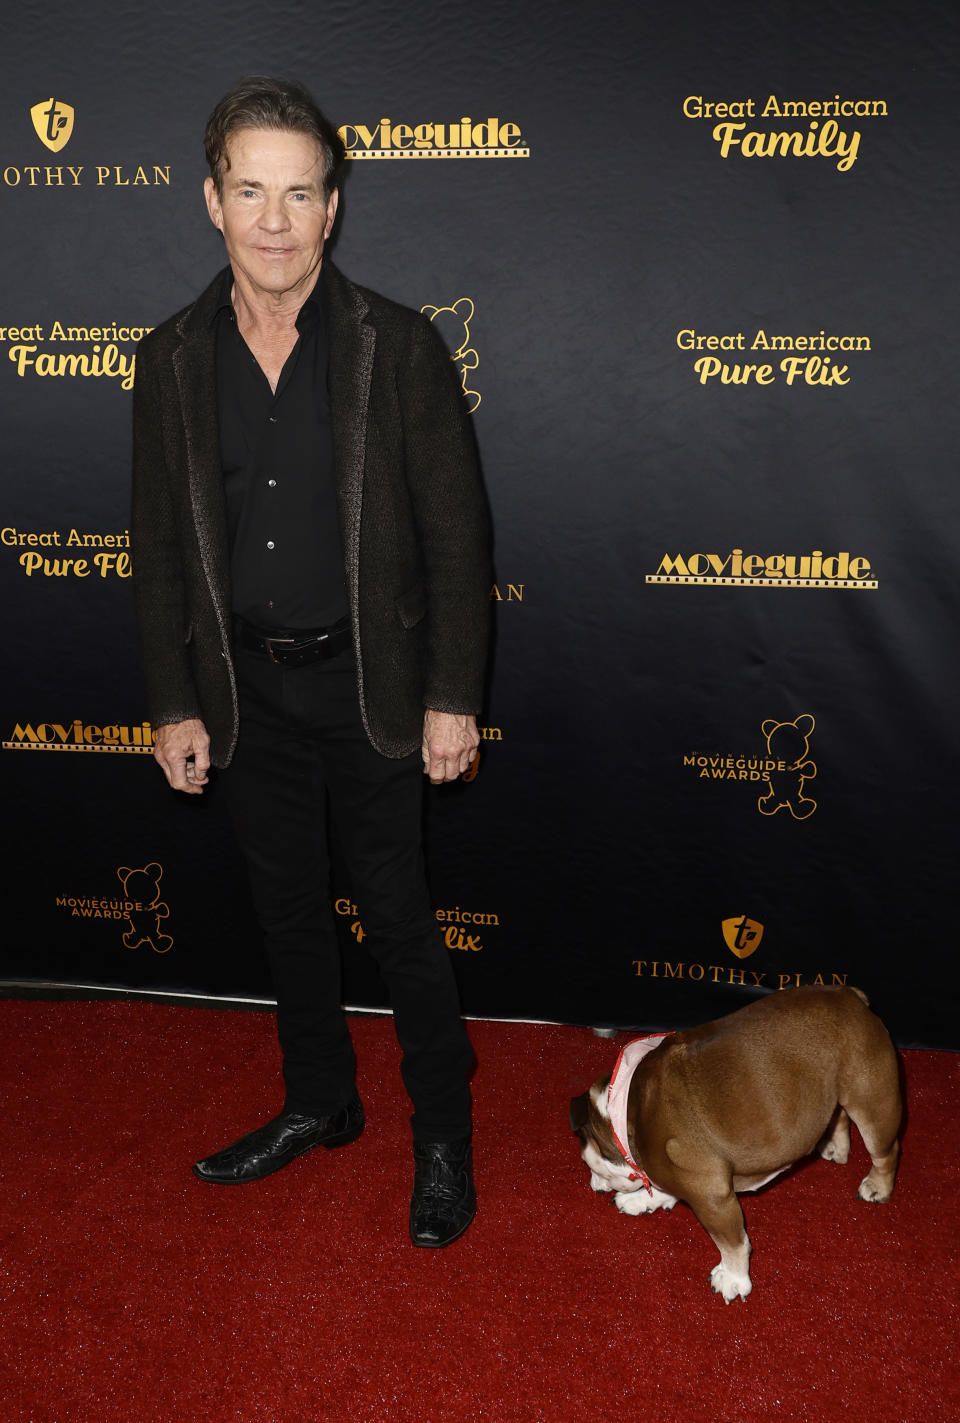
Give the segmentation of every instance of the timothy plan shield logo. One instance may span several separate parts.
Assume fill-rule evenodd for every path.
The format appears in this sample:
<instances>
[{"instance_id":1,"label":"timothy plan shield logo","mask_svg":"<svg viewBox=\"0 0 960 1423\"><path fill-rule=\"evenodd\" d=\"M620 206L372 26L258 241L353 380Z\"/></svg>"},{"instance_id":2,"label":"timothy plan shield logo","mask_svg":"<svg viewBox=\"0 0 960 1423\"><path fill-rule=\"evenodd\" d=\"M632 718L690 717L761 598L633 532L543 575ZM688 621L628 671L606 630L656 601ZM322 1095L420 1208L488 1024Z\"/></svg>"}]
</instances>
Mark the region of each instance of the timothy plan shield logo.
<instances>
[{"instance_id":1,"label":"timothy plan shield logo","mask_svg":"<svg viewBox=\"0 0 960 1423\"><path fill-rule=\"evenodd\" d=\"M74 122L74 111L73 107L52 97L33 106L30 111L35 131L42 142L53 152L58 152L66 145L72 134Z\"/></svg>"},{"instance_id":2,"label":"timothy plan shield logo","mask_svg":"<svg viewBox=\"0 0 960 1423\"><path fill-rule=\"evenodd\" d=\"M758 948L764 932L764 925L745 916L726 918L722 923L722 929L725 942L733 954L741 959L749 956Z\"/></svg>"}]
</instances>

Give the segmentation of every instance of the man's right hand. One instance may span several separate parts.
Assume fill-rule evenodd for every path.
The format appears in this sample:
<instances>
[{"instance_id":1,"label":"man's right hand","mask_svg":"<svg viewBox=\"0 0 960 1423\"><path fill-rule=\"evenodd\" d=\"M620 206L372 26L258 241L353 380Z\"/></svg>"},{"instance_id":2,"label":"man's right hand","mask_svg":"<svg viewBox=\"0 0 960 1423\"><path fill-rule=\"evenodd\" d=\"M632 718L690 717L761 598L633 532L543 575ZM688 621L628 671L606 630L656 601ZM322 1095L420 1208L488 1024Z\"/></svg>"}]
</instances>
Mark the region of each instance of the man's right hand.
<instances>
[{"instance_id":1,"label":"man's right hand","mask_svg":"<svg viewBox=\"0 0 960 1423\"><path fill-rule=\"evenodd\" d=\"M156 730L154 756L171 787L189 794L201 794L208 781L210 739L203 722L197 718L164 725Z\"/></svg>"}]
</instances>

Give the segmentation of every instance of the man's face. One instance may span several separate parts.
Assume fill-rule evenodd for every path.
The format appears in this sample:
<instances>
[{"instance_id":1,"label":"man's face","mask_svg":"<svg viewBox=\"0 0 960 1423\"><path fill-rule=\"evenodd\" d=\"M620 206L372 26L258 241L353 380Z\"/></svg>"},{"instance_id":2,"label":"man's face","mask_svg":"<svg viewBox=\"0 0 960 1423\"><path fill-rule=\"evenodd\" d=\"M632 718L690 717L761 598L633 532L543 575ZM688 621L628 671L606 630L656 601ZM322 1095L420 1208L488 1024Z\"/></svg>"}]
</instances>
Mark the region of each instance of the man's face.
<instances>
[{"instance_id":1,"label":"man's face","mask_svg":"<svg viewBox=\"0 0 960 1423\"><path fill-rule=\"evenodd\" d=\"M246 280L255 295L307 295L312 288L337 210L338 192L334 189L325 200L322 183L322 154L318 143L308 134L244 128L230 135L227 144L229 166L223 176L223 197L218 195L212 178L207 178L204 189L211 222L222 232L234 275Z\"/></svg>"}]
</instances>

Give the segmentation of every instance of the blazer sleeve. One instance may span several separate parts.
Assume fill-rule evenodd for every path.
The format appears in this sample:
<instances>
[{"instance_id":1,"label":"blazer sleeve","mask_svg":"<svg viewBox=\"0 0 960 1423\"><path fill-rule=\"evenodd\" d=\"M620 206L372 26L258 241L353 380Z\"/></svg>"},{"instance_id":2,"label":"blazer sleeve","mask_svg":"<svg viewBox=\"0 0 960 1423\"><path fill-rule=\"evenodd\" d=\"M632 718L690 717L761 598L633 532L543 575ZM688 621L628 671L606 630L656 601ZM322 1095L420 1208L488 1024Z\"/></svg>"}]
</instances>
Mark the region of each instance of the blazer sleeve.
<instances>
[{"instance_id":1,"label":"blazer sleeve","mask_svg":"<svg viewBox=\"0 0 960 1423\"><path fill-rule=\"evenodd\" d=\"M133 472L131 542L135 607L150 719L154 727L201 716L187 645L191 636L186 609L185 580L168 467L165 459L160 394L156 362L149 348L138 348L133 397Z\"/></svg>"},{"instance_id":2,"label":"blazer sleeve","mask_svg":"<svg viewBox=\"0 0 960 1423\"><path fill-rule=\"evenodd\" d=\"M482 707L490 615L490 591L493 580L489 510L480 475L473 432L453 363L429 319L418 314L413 319L406 362L401 362L398 378L404 424L405 470L426 577L427 625L424 706L440 711L477 714Z\"/></svg>"}]
</instances>

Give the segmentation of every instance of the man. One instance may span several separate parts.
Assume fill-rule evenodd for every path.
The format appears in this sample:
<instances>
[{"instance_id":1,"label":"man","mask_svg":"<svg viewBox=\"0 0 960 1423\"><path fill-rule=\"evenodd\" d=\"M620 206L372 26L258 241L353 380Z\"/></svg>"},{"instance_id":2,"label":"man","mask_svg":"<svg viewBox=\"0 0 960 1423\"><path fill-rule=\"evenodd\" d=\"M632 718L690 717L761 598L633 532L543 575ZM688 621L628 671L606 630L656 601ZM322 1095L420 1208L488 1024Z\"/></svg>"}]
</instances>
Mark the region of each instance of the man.
<instances>
[{"instance_id":1,"label":"man","mask_svg":"<svg viewBox=\"0 0 960 1423\"><path fill-rule=\"evenodd\" d=\"M468 1077L474 1057L459 1014L451 965L427 897L420 839L423 773L435 784L458 778L476 755L491 580L488 522L470 431L452 364L427 319L348 282L324 256L338 206L339 137L302 86L260 77L242 81L216 106L206 129L208 213L223 236L230 264L196 302L149 334L139 346L134 401L133 555L138 617L158 761L173 789L202 795L210 765L218 766L248 869L275 986L286 1095L280 1115L193 1167L200 1180L228 1185L261 1179L314 1147L347 1145L364 1130L352 1046L341 1009L339 951L331 913L326 804L372 949L391 995L406 1087L413 1103L414 1184L409 1229L415 1245L442 1247L466 1230L475 1212Z\"/></svg>"}]
</instances>

